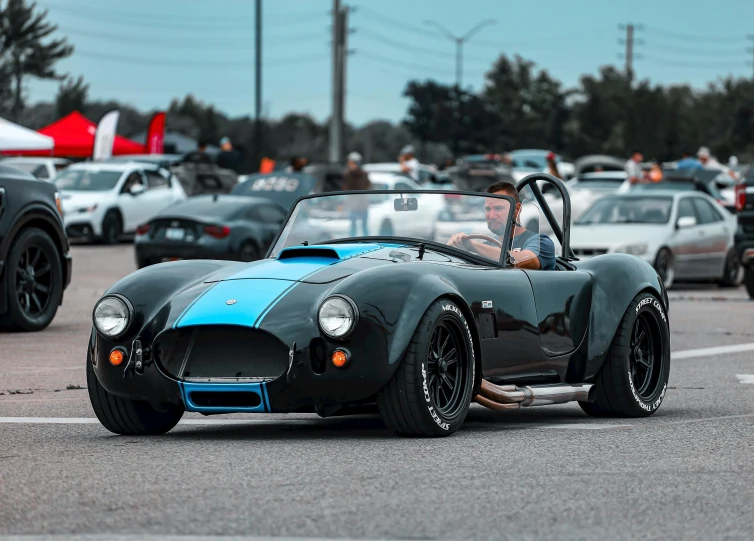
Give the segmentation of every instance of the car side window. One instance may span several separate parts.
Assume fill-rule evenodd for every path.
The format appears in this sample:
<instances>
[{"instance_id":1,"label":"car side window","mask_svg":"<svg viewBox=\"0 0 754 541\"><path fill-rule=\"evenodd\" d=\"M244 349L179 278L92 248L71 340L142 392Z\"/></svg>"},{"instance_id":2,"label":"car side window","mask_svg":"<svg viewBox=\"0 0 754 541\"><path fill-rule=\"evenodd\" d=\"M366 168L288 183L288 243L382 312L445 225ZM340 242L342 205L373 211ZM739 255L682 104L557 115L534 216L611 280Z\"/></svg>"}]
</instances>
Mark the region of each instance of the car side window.
<instances>
[{"instance_id":1,"label":"car side window","mask_svg":"<svg viewBox=\"0 0 754 541\"><path fill-rule=\"evenodd\" d=\"M129 192L132 186L137 184L141 184L146 186L142 174L138 171L132 171L128 176L121 189L121 193L125 194Z\"/></svg>"},{"instance_id":2,"label":"car side window","mask_svg":"<svg viewBox=\"0 0 754 541\"><path fill-rule=\"evenodd\" d=\"M712 206L708 201L700 198L692 198L693 204L696 209L700 224L707 224L722 221L722 218L718 212Z\"/></svg>"},{"instance_id":3,"label":"car side window","mask_svg":"<svg viewBox=\"0 0 754 541\"><path fill-rule=\"evenodd\" d=\"M278 224L282 224L285 219L285 214L279 209L275 207L267 205L261 205L256 208L260 221L267 223Z\"/></svg>"},{"instance_id":4,"label":"car side window","mask_svg":"<svg viewBox=\"0 0 754 541\"><path fill-rule=\"evenodd\" d=\"M146 175L148 183L148 189L165 188L169 187L169 180L155 171L146 170Z\"/></svg>"},{"instance_id":5,"label":"car side window","mask_svg":"<svg viewBox=\"0 0 754 541\"><path fill-rule=\"evenodd\" d=\"M682 198L679 203L678 214L678 218L686 217L690 217L697 218L694 208L691 202L688 198Z\"/></svg>"},{"instance_id":6,"label":"car side window","mask_svg":"<svg viewBox=\"0 0 754 541\"><path fill-rule=\"evenodd\" d=\"M44 165L40 165L34 170L33 175L40 179L48 179L49 177L48 171L46 166Z\"/></svg>"},{"instance_id":7,"label":"car side window","mask_svg":"<svg viewBox=\"0 0 754 541\"><path fill-rule=\"evenodd\" d=\"M413 190L413 188L408 184L404 182L396 182L395 186L395 190L404 191L409 190Z\"/></svg>"}]
</instances>

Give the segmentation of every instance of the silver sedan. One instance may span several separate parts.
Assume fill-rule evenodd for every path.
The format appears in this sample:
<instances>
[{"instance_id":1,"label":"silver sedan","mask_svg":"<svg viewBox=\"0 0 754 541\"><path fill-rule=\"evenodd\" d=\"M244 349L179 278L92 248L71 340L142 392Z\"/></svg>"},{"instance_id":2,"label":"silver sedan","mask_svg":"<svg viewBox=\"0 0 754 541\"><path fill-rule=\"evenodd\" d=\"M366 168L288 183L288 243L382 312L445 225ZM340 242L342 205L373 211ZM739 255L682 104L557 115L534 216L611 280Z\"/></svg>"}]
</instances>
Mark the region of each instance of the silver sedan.
<instances>
[{"instance_id":1,"label":"silver sedan","mask_svg":"<svg viewBox=\"0 0 754 541\"><path fill-rule=\"evenodd\" d=\"M700 192L658 191L650 193L631 193L608 195L594 202L571 226L571 246L576 256L581 259L610 252L623 252L641 257L653 265L668 288L675 280L714 280L723 286L733 287L740 283L742 276L741 267L734 253L734 233L736 229L736 218L713 199Z\"/></svg>"}]
</instances>

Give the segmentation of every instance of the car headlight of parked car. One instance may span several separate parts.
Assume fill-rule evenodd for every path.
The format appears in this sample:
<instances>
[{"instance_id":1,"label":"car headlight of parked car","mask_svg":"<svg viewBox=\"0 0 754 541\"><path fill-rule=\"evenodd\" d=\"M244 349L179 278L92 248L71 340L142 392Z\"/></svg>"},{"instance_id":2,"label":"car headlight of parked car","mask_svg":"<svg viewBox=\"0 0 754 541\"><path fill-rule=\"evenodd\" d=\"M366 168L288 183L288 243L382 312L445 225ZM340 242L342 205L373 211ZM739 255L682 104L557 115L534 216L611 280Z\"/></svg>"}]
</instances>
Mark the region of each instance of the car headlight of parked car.
<instances>
[{"instance_id":1,"label":"car headlight of parked car","mask_svg":"<svg viewBox=\"0 0 754 541\"><path fill-rule=\"evenodd\" d=\"M93 314L93 321L95 326L100 333L110 338L114 338L124 333L131 321L133 312L133 308L128 300L121 296L106 296L99 300L95 306Z\"/></svg>"},{"instance_id":2,"label":"car headlight of parked car","mask_svg":"<svg viewBox=\"0 0 754 541\"><path fill-rule=\"evenodd\" d=\"M94 212L97 208L98 204L93 204L93 205L86 207L82 207L77 209L77 212L82 213L89 213Z\"/></svg>"},{"instance_id":3,"label":"car headlight of parked car","mask_svg":"<svg viewBox=\"0 0 754 541\"><path fill-rule=\"evenodd\" d=\"M625 253L633 255L642 255L646 253L648 247L647 243L636 243L617 247L613 252L620 253Z\"/></svg>"},{"instance_id":4,"label":"car headlight of parked car","mask_svg":"<svg viewBox=\"0 0 754 541\"><path fill-rule=\"evenodd\" d=\"M318 320L320 328L328 337L340 339L344 338L355 328L358 316L358 311L356 305L350 298L340 295L328 297L321 305L318 312Z\"/></svg>"}]
</instances>

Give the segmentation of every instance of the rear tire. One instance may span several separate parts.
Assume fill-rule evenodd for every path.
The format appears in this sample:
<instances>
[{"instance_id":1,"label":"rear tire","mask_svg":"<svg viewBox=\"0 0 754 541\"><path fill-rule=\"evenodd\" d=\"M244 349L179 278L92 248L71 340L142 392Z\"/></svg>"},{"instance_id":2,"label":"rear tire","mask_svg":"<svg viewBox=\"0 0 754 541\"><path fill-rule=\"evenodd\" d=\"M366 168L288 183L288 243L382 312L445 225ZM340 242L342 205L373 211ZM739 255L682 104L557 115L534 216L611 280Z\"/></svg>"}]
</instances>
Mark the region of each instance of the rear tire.
<instances>
[{"instance_id":1,"label":"rear tire","mask_svg":"<svg viewBox=\"0 0 754 541\"><path fill-rule=\"evenodd\" d=\"M632 300L618 327L606 360L596 381L596 401L579 403L583 411L594 417L646 417L653 414L659 407L664 399L670 372L670 336L666 313L658 299L650 293L641 293Z\"/></svg>"},{"instance_id":2,"label":"rear tire","mask_svg":"<svg viewBox=\"0 0 754 541\"><path fill-rule=\"evenodd\" d=\"M0 318L0 325L10 330L39 331L47 328L54 318L60 305L63 293L63 272L59 254L55 245L49 235L43 230L36 228L29 228L21 232L11 245L4 267L4 274L0 289L7 296L8 306L8 315L4 318Z\"/></svg>"},{"instance_id":3,"label":"rear tire","mask_svg":"<svg viewBox=\"0 0 754 541\"><path fill-rule=\"evenodd\" d=\"M737 287L741 284L743 272L741 263L739 261L734 249L731 249L728 253L726 259L722 278L720 279L718 283L720 287Z\"/></svg>"},{"instance_id":4,"label":"rear tire","mask_svg":"<svg viewBox=\"0 0 754 541\"><path fill-rule=\"evenodd\" d=\"M238 253L238 261L244 262L248 262L255 261L259 259L259 252L255 244L251 241L245 241L241 246Z\"/></svg>"},{"instance_id":5,"label":"rear tire","mask_svg":"<svg viewBox=\"0 0 754 541\"><path fill-rule=\"evenodd\" d=\"M744 271L744 284L746 288L748 295L749 293L750 298L754 299L754 268L750 268L746 267Z\"/></svg>"},{"instance_id":6,"label":"rear tire","mask_svg":"<svg viewBox=\"0 0 754 541\"><path fill-rule=\"evenodd\" d=\"M428 308L417 327L396 374L377 396L379 411L387 427L396 434L404 436L443 437L453 434L462 424L469 410L473 391L475 364L471 332L463 314L456 304L446 299L439 299Z\"/></svg>"},{"instance_id":7,"label":"rear tire","mask_svg":"<svg viewBox=\"0 0 754 541\"><path fill-rule=\"evenodd\" d=\"M164 434L176 426L183 414L183 408L170 407L165 411L158 411L147 402L126 399L112 394L105 390L99 382L92 366L91 359L87 359L87 386L91 404L98 419L107 430L120 435L155 435Z\"/></svg>"}]
</instances>

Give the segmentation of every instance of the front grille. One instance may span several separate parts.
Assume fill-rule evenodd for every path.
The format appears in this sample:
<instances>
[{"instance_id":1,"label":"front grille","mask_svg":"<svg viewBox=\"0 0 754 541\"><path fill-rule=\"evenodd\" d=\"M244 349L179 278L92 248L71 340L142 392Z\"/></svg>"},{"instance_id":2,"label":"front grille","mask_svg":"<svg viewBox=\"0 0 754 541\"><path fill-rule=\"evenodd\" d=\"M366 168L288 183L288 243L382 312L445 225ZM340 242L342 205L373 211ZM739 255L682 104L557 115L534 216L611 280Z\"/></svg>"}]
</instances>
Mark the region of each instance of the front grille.
<instances>
[{"instance_id":1,"label":"front grille","mask_svg":"<svg viewBox=\"0 0 754 541\"><path fill-rule=\"evenodd\" d=\"M254 329L232 326L200 326L170 331L160 336L154 348L156 360L165 372L178 379L203 380L225 379L256 380L265 381L275 379L285 373L288 367L288 348L274 336L266 332Z\"/></svg>"},{"instance_id":2,"label":"front grille","mask_svg":"<svg viewBox=\"0 0 754 541\"><path fill-rule=\"evenodd\" d=\"M606 254L608 250L604 248L573 248L573 251L576 256L593 256Z\"/></svg>"}]
</instances>

